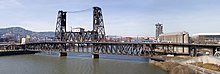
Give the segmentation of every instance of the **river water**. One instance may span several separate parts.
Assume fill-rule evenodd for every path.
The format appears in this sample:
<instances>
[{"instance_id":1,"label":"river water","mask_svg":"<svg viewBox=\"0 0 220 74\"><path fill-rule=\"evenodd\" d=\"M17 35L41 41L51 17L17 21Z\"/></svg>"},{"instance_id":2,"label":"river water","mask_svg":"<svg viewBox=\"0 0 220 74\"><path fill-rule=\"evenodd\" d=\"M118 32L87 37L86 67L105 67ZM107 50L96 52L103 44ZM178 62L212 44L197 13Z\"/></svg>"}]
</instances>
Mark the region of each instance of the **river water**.
<instances>
[{"instance_id":1,"label":"river water","mask_svg":"<svg viewBox=\"0 0 220 74\"><path fill-rule=\"evenodd\" d=\"M143 57L124 56L104 55L100 55L100 59L92 59L90 54L71 54L67 57L59 57L55 55L35 54L32 54L28 55L24 55L4 56L0 56L0 74L167 74L167 73L159 68L147 63L147 59Z\"/></svg>"}]
</instances>

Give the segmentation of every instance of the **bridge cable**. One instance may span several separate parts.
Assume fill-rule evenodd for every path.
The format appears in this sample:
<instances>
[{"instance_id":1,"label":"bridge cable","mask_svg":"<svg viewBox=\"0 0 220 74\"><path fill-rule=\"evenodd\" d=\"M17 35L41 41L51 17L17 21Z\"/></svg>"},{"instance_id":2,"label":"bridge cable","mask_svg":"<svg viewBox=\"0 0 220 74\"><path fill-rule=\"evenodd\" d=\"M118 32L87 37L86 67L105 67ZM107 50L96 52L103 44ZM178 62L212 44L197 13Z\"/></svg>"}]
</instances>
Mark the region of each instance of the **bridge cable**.
<instances>
[{"instance_id":1,"label":"bridge cable","mask_svg":"<svg viewBox=\"0 0 220 74\"><path fill-rule=\"evenodd\" d=\"M64 12L71 13L79 13L89 11L93 9L91 8L86 9L77 11L66 11Z\"/></svg>"}]
</instances>

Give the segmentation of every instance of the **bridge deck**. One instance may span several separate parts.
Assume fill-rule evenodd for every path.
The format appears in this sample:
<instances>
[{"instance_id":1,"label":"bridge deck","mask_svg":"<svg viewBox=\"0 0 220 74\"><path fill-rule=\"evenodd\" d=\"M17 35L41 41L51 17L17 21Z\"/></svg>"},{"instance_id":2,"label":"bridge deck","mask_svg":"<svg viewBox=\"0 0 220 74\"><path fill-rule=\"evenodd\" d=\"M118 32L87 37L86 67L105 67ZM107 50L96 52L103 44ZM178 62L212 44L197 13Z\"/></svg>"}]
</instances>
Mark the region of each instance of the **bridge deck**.
<instances>
[{"instance_id":1,"label":"bridge deck","mask_svg":"<svg viewBox=\"0 0 220 74\"><path fill-rule=\"evenodd\" d=\"M8 44L2 45L3 46L8 48L19 49L35 50L48 51L72 51L79 52L90 51L90 53L95 53L108 54L125 55L142 56L160 54L179 54L186 55L191 54L195 55L197 52L196 48L207 48L212 49L213 52L216 52L213 50L220 47L220 45L218 44L195 44L177 43L155 43L135 42L30 42L32 43L20 44L12 44L10 48ZM182 52L180 53L176 51L181 50ZM160 50L157 50L158 49Z\"/></svg>"},{"instance_id":2,"label":"bridge deck","mask_svg":"<svg viewBox=\"0 0 220 74\"><path fill-rule=\"evenodd\" d=\"M32 43L20 44L22 45L37 44L67 44L65 43L74 44L120 44L124 45L129 44L141 44L144 45L142 44L151 45L167 45L182 46L190 46L205 47L220 47L220 44L196 44L182 43L164 43L152 42L148 43L144 42L30 42ZM19 45L18 43L17 45Z\"/></svg>"}]
</instances>

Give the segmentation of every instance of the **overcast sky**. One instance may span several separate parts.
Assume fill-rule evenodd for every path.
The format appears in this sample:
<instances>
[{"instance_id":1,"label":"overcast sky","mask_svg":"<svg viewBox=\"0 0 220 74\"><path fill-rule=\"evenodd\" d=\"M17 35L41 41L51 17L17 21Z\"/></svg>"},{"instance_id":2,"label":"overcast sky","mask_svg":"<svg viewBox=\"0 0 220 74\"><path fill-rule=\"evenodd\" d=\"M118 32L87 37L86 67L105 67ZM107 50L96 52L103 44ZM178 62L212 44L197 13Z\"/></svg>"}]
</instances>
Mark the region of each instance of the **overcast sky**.
<instances>
[{"instance_id":1,"label":"overcast sky","mask_svg":"<svg viewBox=\"0 0 220 74\"><path fill-rule=\"evenodd\" d=\"M177 32L186 31L191 34L205 32L220 32L220 0L0 0L0 28L11 27L15 27L19 26L29 30L38 31L55 31L55 27L56 23L57 13L59 10L74 11L82 10L90 8L94 6L98 6L102 8L103 13L106 32L109 35L134 36L155 36L155 24L159 22L163 24L165 33L170 32ZM83 27L87 30L92 30L92 9L86 11L79 13L74 13L68 14L67 19L67 24L68 31L72 27Z\"/></svg>"}]
</instances>

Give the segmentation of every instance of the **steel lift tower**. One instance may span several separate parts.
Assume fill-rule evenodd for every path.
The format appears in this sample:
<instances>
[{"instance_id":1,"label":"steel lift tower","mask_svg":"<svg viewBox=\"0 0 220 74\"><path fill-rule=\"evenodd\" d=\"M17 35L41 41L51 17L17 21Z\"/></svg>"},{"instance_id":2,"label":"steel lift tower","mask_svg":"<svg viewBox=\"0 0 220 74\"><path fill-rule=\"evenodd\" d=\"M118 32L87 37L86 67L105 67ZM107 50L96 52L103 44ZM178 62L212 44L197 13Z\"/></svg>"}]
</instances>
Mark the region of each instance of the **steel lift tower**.
<instances>
[{"instance_id":1,"label":"steel lift tower","mask_svg":"<svg viewBox=\"0 0 220 74\"><path fill-rule=\"evenodd\" d=\"M62 11L58 11L57 21L56 26L55 35L55 39L56 41L60 41L65 42L67 40L66 35L67 37L66 32L66 14L67 12Z\"/></svg>"},{"instance_id":2,"label":"steel lift tower","mask_svg":"<svg viewBox=\"0 0 220 74\"><path fill-rule=\"evenodd\" d=\"M96 41L104 41L105 39L105 31L103 18L101 8L97 7L93 7L94 11L93 12L93 31L97 31L98 33L98 40Z\"/></svg>"},{"instance_id":3,"label":"steel lift tower","mask_svg":"<svg viewBox=\"0 0 220 74\"><path fill-rule=\"evenodd\" d=\"M66 30L66 13L75 13L73 12L69 12L59 11L58 13L56 26L55 35L55 40L61 42L104 42L105 40L105 31L103 18L102 11L100 7L93 7L93 30L91 31L75 32L69 31L68 33Z\"/></svg>"}]
</instances>

